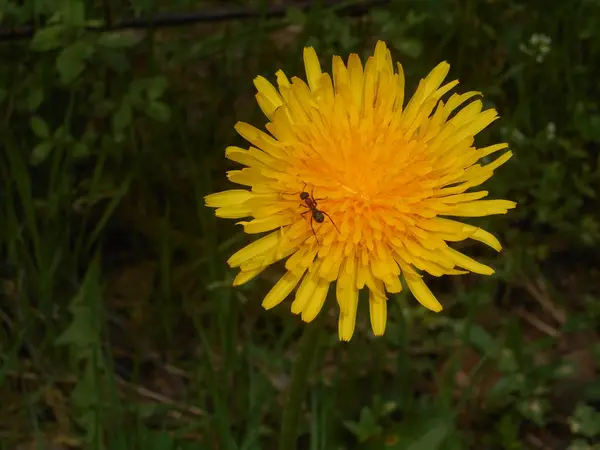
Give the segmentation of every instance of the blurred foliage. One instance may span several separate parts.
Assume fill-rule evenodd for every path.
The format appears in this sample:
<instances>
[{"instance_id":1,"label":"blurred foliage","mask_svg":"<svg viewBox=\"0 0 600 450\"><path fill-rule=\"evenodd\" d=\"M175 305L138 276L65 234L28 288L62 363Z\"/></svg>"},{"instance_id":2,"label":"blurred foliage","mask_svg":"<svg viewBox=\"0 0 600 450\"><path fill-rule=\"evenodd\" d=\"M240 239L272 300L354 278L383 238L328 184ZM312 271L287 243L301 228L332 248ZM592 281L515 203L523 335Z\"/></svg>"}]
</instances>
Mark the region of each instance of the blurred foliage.
<instances>
[{"instance_id":1,"label":"blurred foliage","mask_svg":"<svg viewBox=\"0 0 600 450\"><path fill-rule=\"evenodd\" d=\"M243 143L232 128L238 119L262 126L265 121L255 103L252 79L259 73L271 79L278 68L302 76L302 46L314 45L327 69L333 54L370 54L377 39L385 39L406 69L408 91L441 60L449 61L462 90L479 90L502 117L479 140L477 145L507 139L516 156L487 184L494 197L516 200L519 207L508 215L476 221L500 237L506 250L494 258L477 247L468 250L498 269L495 276L432 280L431 285L447 308L438 316L423 310L404 294L390 298L390 321L385 337L373 339L363 313L351 344L337 343L335 310L328 319L330 338L323 347L303 419L301 448L320 449L598 449L600 440L600 281L600 150L600 1L594 0L563 2L504 0L398 0L351 18L341 14L342 6L319 2L304 12L298 2L167 0L2 0L0 6L2 28L36 27L32 38L0 41L0 278L0 448L245 449L272 448L301 324L283 305L267 313L259 305L276 272L235 290L225 259L246 240L231 223L218 222L203 205L203 195L228 186L223 172L233 166L222 157L225 146ZM252 6L260 13L275 5L289 5L286 16L158 28L94 31L132 17Z\"/></svg>"}]
</instances>

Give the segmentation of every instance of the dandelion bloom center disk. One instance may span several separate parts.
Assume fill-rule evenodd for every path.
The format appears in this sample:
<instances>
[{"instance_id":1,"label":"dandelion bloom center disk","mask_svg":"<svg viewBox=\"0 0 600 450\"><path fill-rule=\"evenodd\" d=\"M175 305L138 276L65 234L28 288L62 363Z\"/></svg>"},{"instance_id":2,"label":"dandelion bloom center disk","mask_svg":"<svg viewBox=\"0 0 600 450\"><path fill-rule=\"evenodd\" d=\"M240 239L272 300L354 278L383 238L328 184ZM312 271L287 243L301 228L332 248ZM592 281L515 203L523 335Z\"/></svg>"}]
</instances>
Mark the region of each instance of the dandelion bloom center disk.
<instances>
[{"instance_id":1,"label":"dandelion bloom center disk","mask_svg":"<svg viewBox=\"0 0 600 450\"><path fill-rule=\"evenodd\" d=\"M505 213L516 204L506 200L483 200L488 191L466 192L487 180L513 154L509 151L489 157L508 147L504 143L477 149L473 137L498 117L494 109L483 110L478 91L448 95L459 81L444 83L450 67L445 61L434 68L407 102L404 98L404 76L401 64L394 65L385 43L378 41L374 54L365 64L353 53L345 65L340 57L334 57L332 75L323 72L314 49L303 50L307 82L295 77L290 80L281 70L276 73L277 88L261 76L254 80L257 102L268 119L266 133L245 123L238 123L235 130L251 144L247 149L228 147L226 157L247 167L227 173L230 181L251 189L235 189L206 196L207 206L216 208L217 217L239 219L247 234L265 234L230 257L228 265L241 268L233 285L246 283L276 261L285 259L286 272L264 298L263 307L274 308L297 288L291 310L308 323L318 315L333 281L339 309L339 339L349 341L354 331L360 289L368 288L371 324L375 336L384 334L387 314L387 293L399 293L405 284L424 307L437 312L443 308L422 280L424 272L437 276L468 273L492 274L494 270L453 249L448 243L472 238L500 251L502 246L494 236L479 228L447 218L453 216L474 217Z\"/></svg>"}]
</instances>

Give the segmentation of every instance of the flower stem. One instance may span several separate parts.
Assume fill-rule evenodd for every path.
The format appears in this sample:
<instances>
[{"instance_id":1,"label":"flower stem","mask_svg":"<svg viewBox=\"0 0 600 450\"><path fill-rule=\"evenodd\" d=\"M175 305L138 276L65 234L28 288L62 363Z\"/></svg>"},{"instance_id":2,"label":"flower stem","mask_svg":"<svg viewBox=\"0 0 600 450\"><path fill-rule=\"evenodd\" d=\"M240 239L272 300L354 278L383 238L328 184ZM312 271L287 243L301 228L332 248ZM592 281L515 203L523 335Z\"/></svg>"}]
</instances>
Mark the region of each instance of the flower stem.
<instances>
[{"instance_id":1,"label":"flower stem","mask_svg":"<svg viewBox=\"0 0 600 450\"><path fill-rule=\"evenodd\" d=\"M288 389L288 393L285 406L283 412L282 424L279 437L279 445L278 450L296 450L298 431L298 421L308 383L310 368L317 352L319 338L322 327L322 321L318 317L311 322L305 325L303 333L300 339L297 359L293 368L291 383Z\"/></svg>"}]
</instances>

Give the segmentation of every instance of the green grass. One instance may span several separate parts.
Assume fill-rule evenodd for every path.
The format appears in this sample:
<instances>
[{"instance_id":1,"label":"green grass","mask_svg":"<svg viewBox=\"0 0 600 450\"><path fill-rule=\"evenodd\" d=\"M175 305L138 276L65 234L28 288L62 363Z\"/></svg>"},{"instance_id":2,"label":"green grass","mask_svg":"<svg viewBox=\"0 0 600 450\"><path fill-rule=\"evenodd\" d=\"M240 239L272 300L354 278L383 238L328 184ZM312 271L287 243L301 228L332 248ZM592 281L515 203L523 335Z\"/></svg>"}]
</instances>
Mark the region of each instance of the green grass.
<instances>
[{"instance_id":1,"label":"green grass","mask_svg":"<svg viewBox=\"0 0 600 450\"><path fill-rule=\"evenodd\" d=\"M508 215L475 221L499 236L506 248L499 256L475 246L467 251L498 269L492 277L468 276L427 280L446 308L438 315L422 310L409 294L390 297L388 328L384 337L372 338L366 311L360 310L357 331L349 344L338 343L333 299L301 419L299 448L310 450L369 449L447 450L460 449L600 449L600 259L599 160L600 128L600 3L596 0L551 3L540 0L398 0L358 18L340 17L334 8L291 9L286 17L105 33L85 31L83 26L148 11L189 11L218 6L221 2L137 0L122 8L122 1L0 1L2 26L18 26L45 23L31 40L0 42L0 262L0 449L275 449L283 405L303 324L289 313L289 301L267 313L259 303L282 269L276 266L251 283L234 289L226 259L248 240L231 221L216 220L202 198L208 193L229 187L224 171L234 166L223 157L226 145L244 145L232 127L238 119L261 126L265 123L254 100L253 78L260 73L270 79L280 67L290 75L302 75L302 46L313 44L328 70L332 54L370 54L377 39L385 39L406 70L409 90L441 60L448 60L462 91L478 89L502 117L480 136L477 145L508 139L516 156L486 184L494 197L516 200L519 207ZM265 8L265 1L228 3ZM546 51L535 34L552 38Z\"/></svg>"}]
</instances>

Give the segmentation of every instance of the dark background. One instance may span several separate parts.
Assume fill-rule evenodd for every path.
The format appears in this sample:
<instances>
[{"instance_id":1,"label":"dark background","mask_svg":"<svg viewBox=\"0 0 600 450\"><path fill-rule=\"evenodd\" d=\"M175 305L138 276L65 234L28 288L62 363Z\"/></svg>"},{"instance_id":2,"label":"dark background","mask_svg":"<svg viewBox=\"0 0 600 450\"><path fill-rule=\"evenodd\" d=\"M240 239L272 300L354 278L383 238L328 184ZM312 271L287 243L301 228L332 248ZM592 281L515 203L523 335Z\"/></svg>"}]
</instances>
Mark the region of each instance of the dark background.
<instances>
[{"instance_id":1,"label":"dark background","mask_svg":"<svg viewBox=\"0 0 600 450\"><path fill-rule=\"evenodd\" d=\"M333 54L371 54L377 39L385 39L407 74L408 97L419 80L443 59L451 63L450 79L461 79L460 91L479 90L502 117L477 137L477 146L508 140L515 155L486 185L492 196L519 202L509 214L472 221L498 235L506 248L499 255L478 245L460 247L498 270L492 277L473 275L426 280L446 308L440 315L427 312L409 294L391 297L386 335L373 338L365 311L361 310L352 342L338 343L334 303L302 418L301 449L319 450L346 449L600 449L600 298L600 150L600 1L551 2L544 0L410 0L359 2L144 0L8 0L0 3L0 441L2 449L274 449L282 405L302 323L289 313L289 301L266 313L259 304L282 270L274 266L257 280L234 290L226 259L248 240L231 221L217 220L204 204L203 195L230 187L224 171L235 166L223 157L226 145L246 145L232 127L240 119L261 128L266 122L254 100L253 78L260 73L272 81L276 70L303 77L302 47L314 45L327 71Z\"/></svg>"}]
</instances>

